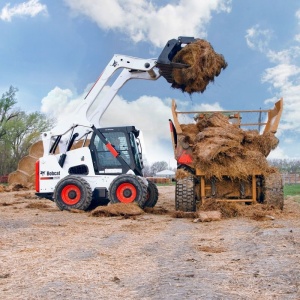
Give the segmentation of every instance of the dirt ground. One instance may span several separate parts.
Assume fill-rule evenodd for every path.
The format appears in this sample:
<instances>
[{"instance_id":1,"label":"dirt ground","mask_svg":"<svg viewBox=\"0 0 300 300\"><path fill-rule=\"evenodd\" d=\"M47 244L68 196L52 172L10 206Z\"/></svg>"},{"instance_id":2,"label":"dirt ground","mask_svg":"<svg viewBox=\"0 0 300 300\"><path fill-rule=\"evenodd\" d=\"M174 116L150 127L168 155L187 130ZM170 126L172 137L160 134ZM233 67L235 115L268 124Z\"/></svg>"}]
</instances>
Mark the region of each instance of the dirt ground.
<instances>
[{"instance_id":1,"label":"dirt ground","mask_svg":"<svg viewBox=\"0 0 300 300\"><path fill-rule=\"evenodd\" d=\"M174 186L159 187L159 201L156 207L168 210L162 214L146 213L142 215L129 218L123 217L93 217L87 212L82 213L59 211L53 202L46 200L33 199L34 191L0 193L0 299L173 299L300 299L300 205L291 198L286 199L284 211L263 221L257 221L244 217L240 217L211 222L202 223L186 218L175 218L170 214L174 209Z\"/></svg>"}]
</instances>

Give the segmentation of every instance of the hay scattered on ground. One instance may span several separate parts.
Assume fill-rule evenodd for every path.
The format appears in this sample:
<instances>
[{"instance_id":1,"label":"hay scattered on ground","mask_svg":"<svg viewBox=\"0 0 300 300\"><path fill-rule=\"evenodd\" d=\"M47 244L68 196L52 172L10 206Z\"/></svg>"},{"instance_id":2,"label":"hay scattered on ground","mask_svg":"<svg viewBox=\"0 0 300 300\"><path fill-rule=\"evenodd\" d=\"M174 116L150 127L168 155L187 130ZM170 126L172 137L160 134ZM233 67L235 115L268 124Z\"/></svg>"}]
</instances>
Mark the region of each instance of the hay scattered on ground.
<instances>
[{"instance_id":1,"label":"hay scattered on ground","mask_svg":"<svg viewBox=\"0 0 300 300\"><path fill-rule=\"evenodd\" d=\"M226 252L226 249L222 247L206 246L199 246L198 249L200 251L210 253L219 253Z\"/></svg>"},{"instance_id":2,"label":"hay scattered on ground","mask_svg":"<svg viewBox=\"0 0 300 300\"><path fill-rule=\"evenodd\" d=\"M145 213L160 215L164 215L169 213L170 212L166 209L162 207L145 207L144 210Z\"/></svg>"},{"instance_id":3,"label":"hay scattered on ground","mask_svg":"<svg viewBox=\"0 0 300 300\"><path fill-rule=\"evenodd\" d=\"M198 39L197 41L189 44L182 48L173 58L172 62L186 64L190 67L179 69L181 68L174 68L172 73L174 81L172 85L173 88L181 89L184 92L191 94L195 92L199 92L203 93L209 83L214 81L214 78L220 74L221 70L226 68L227 64L223 56L223 55L216 53L210 43L202 39Z\"/></svg>"},{"instance_id":4,"label":"hay scattered on ground","mask_svg":"<svg viewBox=\"0 0 300 300\"><path fill-rule=\"evenodd\" d=\"M40 199L39 197L32 193L28 192L26 193L18 193L13 196L16 198L20 198L31 199L35 200L36 199Z\"/></svg>"},{"instance_id":5,"label":"hay scattered on ground","mask_svg":"<svg viewBox=\"0 0 300 300\"><path fill-rule=\"evenodd\" d=\"M34 203L30 203L26 205L26 208L33 209L49 209L50 207L50 206L44 203L40 202L32 202Z\"/></svg>"},{"instance_id":6,"label":"hay scattered on ground","mask_svg":"<svg viewBox=\"0 0 300 300\"><path fill-rule=\"evenodd\" d=\"M7 187L6 191L26 191L32 189L32 185L25 184L21 184L15 183L17 184L12 184Z\"/></svg>"},{"instance_id":7,"label":"hay scattered on ground","mask_svg":"<svg viewBox=\"0 0 300 300\"><path fill-rule=\"evenodd\" d=\"M214 199L206 199L199 208L200 211L220 211L222 215L223 218L229 218L236 217L241 215L241 211L243 210L242 205L236 203L228 202L219 202Z\"/></svg>"},{"instance_id":8,"label":"hay scattered on ground","mask_svg":"<svg viewBox=\"0 0 300 300\"><path fill-rule=\"evenodd\" d=\"M16 203L11 203L3 202L5 203L0 203L0 206L11 206L15 204Z\"/></svg>"},{"instance_id":9,"label":"hay scattered on ground","mask_svg":"<svg viewBox=\"0 0 300 300\"><path fill-rule=\"evenodd\" d=\"M90 212L90 215L94 217L104 217L119 216L123 216L127 217L131 216L135 216L143 214L145 212L135 203L130 203L126 204L122 203L115 203L117 204L113 204L106 206L100 206Z\"/></svg>"},{"instance_id":10,"label":"hay scattered on ground","mask_svg":"<svg viewBox=\"0 0 300 300\"><path fill-rule=\"evenodd\" d=\"M221 212L223 218L227 219L237 217L244 217L249 218L253 220L259 221L272 220L277 216L282 214L282 210L272 207L266 205L258 204L250 204L248 205L243 203L225 202L218 201L214 199L208 199L199 207L199 211L210 211L215 210Z\"/></svg>"},{"instance_id":11,"label":"hay scattered on ground","mask_svg":"<svg viewBox=\"0 0 300 300\"><path fill-rule=\"evenodd\" d=\"M187 212L179 211L175 211L170 215L174 218L194 218L192 219L198 218L198 213L196 212Z\"/></svg>"}]
</instances>

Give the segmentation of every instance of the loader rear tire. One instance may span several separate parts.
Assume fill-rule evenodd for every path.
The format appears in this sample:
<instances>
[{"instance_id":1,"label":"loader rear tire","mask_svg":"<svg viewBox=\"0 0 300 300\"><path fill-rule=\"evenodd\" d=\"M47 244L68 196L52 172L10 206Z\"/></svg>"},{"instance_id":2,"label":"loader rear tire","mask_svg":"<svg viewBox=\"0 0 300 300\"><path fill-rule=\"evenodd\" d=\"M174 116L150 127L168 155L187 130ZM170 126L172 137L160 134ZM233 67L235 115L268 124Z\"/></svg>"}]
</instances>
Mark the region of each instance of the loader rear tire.
<instances>
[{"instance_id":1,"label":"loader rear tire","mask_svg":"<svg viewBox=\"0 0 300 300\"><path fill-rule=\"evenodd\" d=\"M78 176L70 175L60 180L57 185L55 189L53 197L56 204L60 210L68 210L72 209L87 210L90 205L92 201L92 191L90 186L86 180Z\"/></svg>"},{"instance_id":2,"label":"loader rear tire","mask_svg":"<svg viewBox=\"0 0 300 300\"><path fill-rule=\"evenodd\" d=\"M109 199L112 204L117 203L131 203L136 202L143 209L147 200L147 187L142 180L138 176L127 174L122 174L114 179L111 183L109 188L108 195Z\"/></svg>"},{"instance_id":3,"label":"loader rear tire","mask_svg":"<svg viewBox=\"0 0 300 300\"><path fill-rule=\"evenodd\" d=\"M196 204L195 185L195 181L194 177L192 175L185 177L176 181L175 203L175 207L177 211L192 212L196 211Z\"/></svg>"},{"instance_id":4,"label":"loader rear tire","mask_svg":"<svg viewBox=\"0 0 300 300\"><path fill-rule=\"evenodd\" d=\"M151 181L148 180L147 196L147 200L145 206L146 207L151 207L151 208L155 206L158 200L158 190L156 184Z\"/></svg>"}]
</instances>

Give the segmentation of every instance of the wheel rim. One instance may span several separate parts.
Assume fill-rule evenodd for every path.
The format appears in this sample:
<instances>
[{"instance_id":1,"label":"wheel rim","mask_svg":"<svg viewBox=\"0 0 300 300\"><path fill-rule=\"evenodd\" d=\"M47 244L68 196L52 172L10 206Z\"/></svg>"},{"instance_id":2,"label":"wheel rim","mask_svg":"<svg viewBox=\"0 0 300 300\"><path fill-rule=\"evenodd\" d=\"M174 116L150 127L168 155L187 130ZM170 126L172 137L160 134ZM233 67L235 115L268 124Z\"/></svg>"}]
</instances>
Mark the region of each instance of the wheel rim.
<instances>
[{"instance_id":1,"label":"wheel rim","mask_svg":"<svg viewBox=\"0 0 300 300\"><path fill-rule=\"evenodd\" d=\"M123 183L119 185L116 191L116 195L119 201L125 203L129 203L133 202L136 198L137 192L136 188L133 184L129 183Z\"/></svg>"},{"instance_id":2,"label":"wheel rim","mask_svg":"<svg viewBox=\"0 0 300 300\"><path fill-rule=\"evenodd\" d=\"M68 205L73 205L77 204L80 200L81 196L81 192L78 186L74 185L68 185L64 187L61 192L61 197L63 202Z\"/></svg>"}]
</instances>

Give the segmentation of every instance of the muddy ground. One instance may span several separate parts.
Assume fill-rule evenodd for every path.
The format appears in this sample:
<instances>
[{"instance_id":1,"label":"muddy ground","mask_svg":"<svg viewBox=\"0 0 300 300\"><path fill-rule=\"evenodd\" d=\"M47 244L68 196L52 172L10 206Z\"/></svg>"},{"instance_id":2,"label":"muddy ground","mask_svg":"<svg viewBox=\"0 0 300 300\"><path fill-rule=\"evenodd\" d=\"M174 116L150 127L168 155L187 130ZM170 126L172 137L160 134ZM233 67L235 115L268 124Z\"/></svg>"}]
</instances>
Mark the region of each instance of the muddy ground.
<instances>
[{"instance_id":1,"label":"muddy ground","mask_svg":"<svg viewBox=\"0 0 300 300\"><path fill-rule=\"evenodd\" d=\"M291 198L286 199L284 211L263 221L257 221L244 217L231 218L209 223L193 222L193 219L173 218L169 213L159 214L149 213L130 218L120 217L92 217L88 212L80 213L59 211L51 201L34 199L34 192L22 192L0 193L0 299L241 299L300 299L300 205ZM157 206L174 211L174 186L159 187L160 198Z\"/></svg>"}]
</instances>

